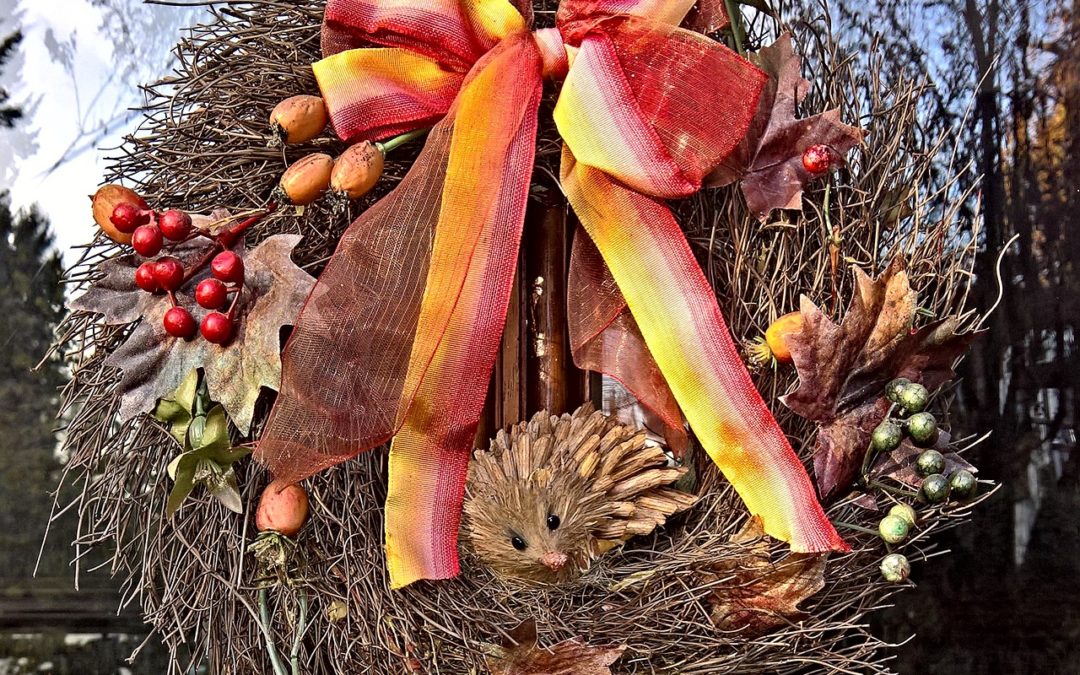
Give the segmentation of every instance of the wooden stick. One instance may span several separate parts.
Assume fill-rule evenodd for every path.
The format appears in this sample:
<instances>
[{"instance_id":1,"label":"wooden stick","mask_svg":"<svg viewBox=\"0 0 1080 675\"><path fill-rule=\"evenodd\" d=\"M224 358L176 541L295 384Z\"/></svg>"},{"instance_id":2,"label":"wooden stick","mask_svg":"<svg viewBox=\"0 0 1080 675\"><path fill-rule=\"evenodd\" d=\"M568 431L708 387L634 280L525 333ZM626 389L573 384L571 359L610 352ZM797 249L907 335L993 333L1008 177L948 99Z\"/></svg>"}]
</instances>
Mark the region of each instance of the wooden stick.
<instances>
[{"instance_id":1,"label":"wooden stick","mask_svg":"<svg viewBox=\"0 0 1080 675\"><path fill-rule=\"evenodd\" d=\"M527 327L527 363L526 380L527 414L531 415L541 409L555 414L568 412L568 377L571 363L566 311L567 269L569 246L566 217L567 207L560 195L551 192L544 202L533 202L524 235Z\"/></svg>"}]
</instances>

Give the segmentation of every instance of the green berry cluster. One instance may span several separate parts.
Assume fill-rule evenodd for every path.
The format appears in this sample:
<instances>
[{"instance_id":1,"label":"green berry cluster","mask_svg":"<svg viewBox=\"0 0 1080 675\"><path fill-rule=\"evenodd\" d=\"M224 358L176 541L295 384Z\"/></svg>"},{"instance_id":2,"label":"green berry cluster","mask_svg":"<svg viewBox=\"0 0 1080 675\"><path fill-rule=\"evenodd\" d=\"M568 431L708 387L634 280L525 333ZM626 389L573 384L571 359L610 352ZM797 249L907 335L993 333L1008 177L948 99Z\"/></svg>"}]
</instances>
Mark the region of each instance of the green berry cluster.
<instances>
[{"instance_id":1,"label":"green berry cluster","mask_svg":"<svg viewBox=\"0 0 1080 675\"><path fill-rule=\"evenodd\" d=\"M946 462L944 456L936 450L926 450L919 455L916 460L916 472L924 478L919 493L919 499L930 504L940 504L951 498L961 501L967 500L976 495L978 485L975 477L969 470L959 469L945 476Z\"/></svg>"},{"instance_id":2,"label":"green berry cluster","mask_svg":"<svg viewBox=\"0 0 1080 675\"><path fill-rule=\"evenodd\" d=\"M917 447L932 447L938 440L939 432L936 420L932 414L925 412L930 396L926 387L903 378L899 378L890 382L886 387L886 397L894 403L893 410L900 409L901 419L888 418L875 428L871 435L872 449L876 452L892 452L902 443L905 433Z\"/></svg>"},{"instance_id":3,"label":"green berry cluster","mask_svg":"<svg viewBox=\"0 0 1080 675\"><path fill-rule=\"evenodd\" d=\"M927 449L919 454L916 460L916 471L923 479L918 494L918 501L925 504L941 504L951 498L962 501L974 497L977 491L977 481L971 472L961 469L946 475L947 465L944 455L932 447L939 441L939 429L935 417L926 410L931 396L926 387L904 378L899 378L887 383L885 395L893 404L888 417L872 431L870 449L864 470L869 466L871 455L895 451L903 442L906 435L914 446ZM879 537L889 545L900 545L908 539L918 520L916 511L911 505L900 503L892 507L878 525ZM892 553L883 559L880 566L882 578L897 584L908 579L911 569L907 557L898 553Z\"/></svg>"}]
</instances>

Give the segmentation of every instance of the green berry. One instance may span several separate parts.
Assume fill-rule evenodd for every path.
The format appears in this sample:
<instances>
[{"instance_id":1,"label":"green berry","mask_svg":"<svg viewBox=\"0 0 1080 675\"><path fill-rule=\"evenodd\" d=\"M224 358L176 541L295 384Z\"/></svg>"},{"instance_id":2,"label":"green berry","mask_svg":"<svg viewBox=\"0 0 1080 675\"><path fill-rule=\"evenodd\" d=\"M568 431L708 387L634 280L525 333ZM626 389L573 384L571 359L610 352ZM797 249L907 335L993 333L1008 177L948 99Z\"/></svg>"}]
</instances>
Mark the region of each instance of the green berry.
<instances>
[{"instance_id":1,"label":"green berry","mask_svg":"<svg viewBox=\"0 0 1080 675\"><path fill-rule=\"evenodd\" d=\"M915 383L911 383L901 388L898 394L898 402L908 414L921 413L927 406L930 398L929 391L922 385Z\"/></svg>"},{"instance_id":2,"label":"green berry","mask_svg":"<svg viewBox=\"0 0 1080 675\"><path fill-rule=\"evenodd\" d=\"M932 414L924 412L913 415L907 422L908 433L915 445L922 447L929 447L934 445L937 441L939 433L936 420Z\"/></svg>"},{"instance_id":3,"label":"green berry","mask_svg":"<svg viewBox=\"0 0 1080 675\"><path fill-rule=\"evenodd\" d=\"M896 504L889 510L888 515L901 517L912 526L916 525L917 521L917 513L912 507L906 504Z\"/></svg>"},{"instance_id":4,"label":"green berry","mask_svg":"<svg viewBox=\"0 0 1080 675\"><path fill-rule=\"evenodd\" d=\"M884 579L890 582L895 583L903 582L909 578L911 570L910 564L907 558L903 554L894 553L885 557L880 564L880 570Z\"/></svg>"},{"instance_id":5,"label":"green berry","mask_svg":"<svg viewBox=\"0 0 1080 675\"><path fill-rule=\"evenodd\" d=\"M977 489L977 481L975 477L971 472L961 469L952 473L949 479L949 485L952 493L958 500L965 500L975 496Z\"/></svg>"},{"instance_id":6,"label":"green berry","mask_svg":"<svg viewBox=\"0 0 1080 675\"><path fill-rule=\"evenodd\" d=\"M933 504L942 503L948 499L950 486L947 478L940 474L933 474L925 478L920 489L920 497L929 503Z\"/></svg>"},{"instance_id":7,"label":"green berry","mask_svg":"<svg viewBox=\"0 0 1080 675\"><path fill-rule=\"evenodd\" d=\"M927 450L918 455L916 462L916 471L920 476L925 477L935 474L939 474L943 473L946 467L946 462L944 456L939 452L935 450Z\"/></svg>"},{"instance_id":8,"label":"green berry","mask_svg":"<svg viewBox=\"0 0 1080 675\"><path fill-rule=\"evenodd\" d=\"M899 394L902 389L912 384L911 381L906 378L898 378L889 382L885 387L886 396L892 403L899 403Z\"/></svg>"},{"instance_id":9,"label":"green berry","mask_svg":"<svg viewBox=\"0 0 1080 675\"><path fill-rule=\"evenodd\" d=\"M878 452L890 452L898 447L902 441L903 435L902 429L894 422L890 420L886 420L875 428L872 433L871 440L872 448Z\"/></svg>"},{"instance_id":10,"label":"green berry","mask_svg":"<svg viewBox=\"0 0 1080 675\"><path fill-rule=\"evenodd\" d=\"M900 516L894 515L888 515L880 521L878 529L881 537L884 541L890 544L898 544L904 541L907 537L910 530L910 526L907 520Z\"/></svg>"}]
</instances>

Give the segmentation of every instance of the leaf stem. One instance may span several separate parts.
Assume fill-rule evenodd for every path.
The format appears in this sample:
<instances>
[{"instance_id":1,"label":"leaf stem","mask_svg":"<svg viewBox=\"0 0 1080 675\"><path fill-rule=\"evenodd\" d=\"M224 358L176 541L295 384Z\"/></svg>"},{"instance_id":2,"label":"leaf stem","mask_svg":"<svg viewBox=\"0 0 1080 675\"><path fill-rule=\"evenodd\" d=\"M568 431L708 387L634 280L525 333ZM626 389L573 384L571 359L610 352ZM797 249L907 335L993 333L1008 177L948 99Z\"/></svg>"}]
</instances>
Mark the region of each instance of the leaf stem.
<instances>
[{"instance_id":1,"label":"leaf stem","mask_svg":"<svg viewBox=\"0 0 1080 675\"><path fill-rule=\"evenodd\" d=\"M300 649L303 637L306 630L308 603L308 598L305 589L301 588L299 592L299 600L300 606L295 635L290 657L291 657L290 663L292 671L292 675L300 675L299 658Z\"/></svg>"},{"instance_id":2,"label":"leaf stem","mask_svg":"<svg viewBox=\"0 0 1080 675\"><path fill-rule=\"evenodd\" d=\"M395 137L383 142L376 143L376 147L385 155L403 145L428 134L431 128L421 128Z\"/></svg>"},{"instance_id":3,"label":"leaf stem","mask_svg":"<svg viewBox=\"0 0 1080 675\"><path fill-rule=\"evenodd\" d=\"M731 25L732 34L736 50L740 55L745 56L745 43L746 39L745 30L742 21L741 11L736 0L724 0L725 8L727 14Z\"/></svg>"},{"instance_id":4,"label":"leaf stem","mask_svg":"<svg viewBox=\"0 0 1080 675\"><path fill-rule=\"evenodd\" d=\"M259 590L259 599L260 619L259 626L264 636L266 647L275 675L289 675L282 662L275 646L270 628L269 613L267 598L268 598L268 589L264 587Z\"/></svg>"}]
</instances>

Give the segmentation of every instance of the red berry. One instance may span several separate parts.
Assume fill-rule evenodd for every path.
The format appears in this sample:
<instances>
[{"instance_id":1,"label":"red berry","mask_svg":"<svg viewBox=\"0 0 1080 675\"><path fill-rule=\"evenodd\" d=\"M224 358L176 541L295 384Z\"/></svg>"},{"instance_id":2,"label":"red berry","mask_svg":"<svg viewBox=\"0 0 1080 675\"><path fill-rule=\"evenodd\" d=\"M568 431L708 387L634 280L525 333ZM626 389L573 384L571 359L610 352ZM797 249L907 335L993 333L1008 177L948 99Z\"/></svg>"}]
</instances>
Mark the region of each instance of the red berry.
<instances>
[{"instance_id":1,"label":"red berry","mask_svg":"<svg viewBox=\"0 0 1080 675\"><path fill-rule=\"evenodd\" d=\"M164 257L156 262L154 268L154 276L160 287L167 291L175 291L179 289L183 282L184 278L184 270L182 265L179 260L171 257Z\"/></svg>"},{"instance_id":2,"label":"red berry","mask_svg":"<svg viewBox=\"0 0 1080 675\"><path fill-rule=\"evenodd\" d=\"M149 214L145 212L136 205L129 202L122 202L115 207L110 218L111 223L121 232L127 234L133 233L139 226L144 225L149 222Z\"/></svg>"},{"instance_id":3,"label":"red berry","mask_svg":"<svg viewBox=\"0 0 1080 675\"><path fill-rule=\"evenodd\" d=\"M225 251L215 256L211 263L211 269L214 277L226 283L242 283L244 279L244 264L242 259L237 255L230 251Z\"/></svg>"},{"instance_id":4,"label":"red berry","mask_svg":"<svg viewBox=\"0 0 1080 675\"><path fill-rule=\"evenodd\" d=\"M135 282L138 287L143 290L150 293L154 293L160 290L160 286L155 276L155 262L145 262L135 271Z\"/></svg>"},{"instance_id":5,"label":"red berry","mask_svg":"<svg viewBox=\"0 0 1080 675\"><path fill-rule=\"evenodd\" d=\"M804 152L802 158L802 162L805 169L810 173L815 175L819 175L828 171L832 163L832 152L828 145L821 144L808 147Z\"/></svg>"},{"instance_id":6,"label":"red berry","mask_svg":"<svg viewBox=\"0 0 1080 675\"><path fill-rule=\"evenodd\" d=\"M173 337L187 339L193 336L197 329L195 320L187 309L180 307L173 307L164 315L163 324L166 332Z\"/></svg>"},{"instance_id":7,"label":"red berry","mask_svg":"<svg viewBox=\"0 0 1080 675\"><path fill-rule=\"evenodd\" d=\"M163 239L162 232L156 227L152 225L143 225L136 229L132 236L132 245L135 251L140 255L144 257L154 257L161 251L163 244Z\"/></svg>"},{"instance_id":8,"label":"red berry","mask_svg":"<svg viewBox=\"0 0 1080 675\"><path fill-rule=\"evenodd\" d=\"M215 344L222 345L229 341L232 336L233 326L232 320L225 315L219 312L211 312L204 317L201 324L201 332L203 336L207 341Z\"/></svg>"},{"instance_id":9,"label":"red berry","mask_svg":"<svg viewBox=\"0 0 1080 675\"><path fill-rule=\"evenodd\" d=\"M165 238L174 241L180 241L185 239L190 235L193 226L191 217L188 214L178 210L169 210L162 215L159 220L158 225Z\"/></svg>"},{"instance_id":10,"label":"red berry","mask_svg":"<svg viewBox=\"0 0 1080 675\"><path fill-rule=\"evenodd\" d=\"M205 279L196 286L195 297L198 304L204 308L209 309L218 309L224 305L227 298L227 288L222 282L216 279Z\"/></svg>"}]
</instances>

